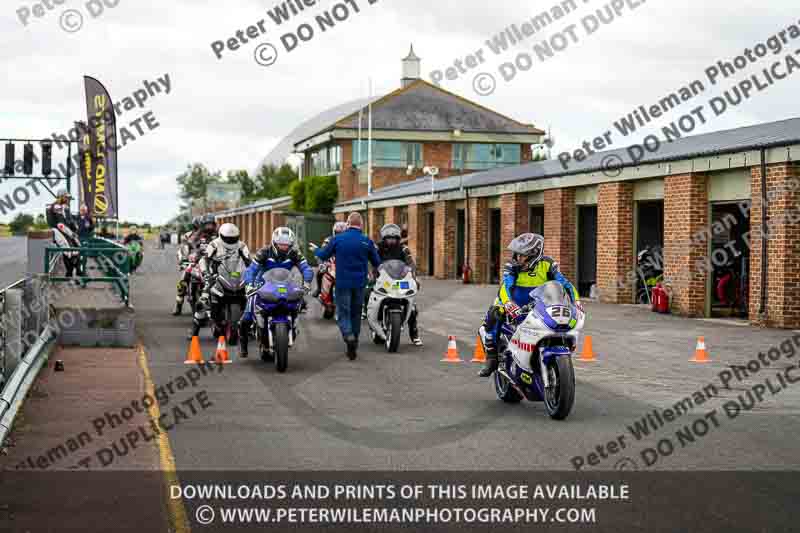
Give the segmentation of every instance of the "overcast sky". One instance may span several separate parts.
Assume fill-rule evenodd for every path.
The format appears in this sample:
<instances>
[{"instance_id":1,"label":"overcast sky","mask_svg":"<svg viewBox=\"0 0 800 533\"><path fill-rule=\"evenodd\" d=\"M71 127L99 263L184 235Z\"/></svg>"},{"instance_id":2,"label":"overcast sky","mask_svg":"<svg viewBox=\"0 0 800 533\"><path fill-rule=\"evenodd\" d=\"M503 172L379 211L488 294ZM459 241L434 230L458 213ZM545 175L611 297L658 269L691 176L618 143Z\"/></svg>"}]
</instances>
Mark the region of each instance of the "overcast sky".
<instances>
[{"instance_id":1,"label":"overcast sky","mask_svg":"<svg viewBox=\"0 0 800 533\"><path fill-rule=\"evenodd\" d=\"M400 61L413 41L425 77L482 48L487 63L456 80L442 83L447 89L524 122L553 130L557 151L574 149L583 141L611 129L613 122L639 105L650 104L695 79L704 80L704 69L722 59L728 60L798 20L795 0L772 0L754 5L743 0L648 1L591 35L579 27L580 42L506 83L498 74L498 67L539 40L535 37L501 57L490 52L484 41L511 24L521 22L554 5L556 1L504 0L371 0L354 0L362 11L286 53L279 37L339 2L327 0L279 27L267 15L276 1L105 0L116 5L93 19L85 0L69 0L23 25L16 10L33 6L32 0L4 0L0 21L0 50L5 78L0 91L0 137L47 137L54 132L67 132L75 119L85 119L82 76L88 73L103 82L117 103L141 88L143 82L170 74L171 90L118 117L118 128L151 110L161 126L124 147L119 154L121 214L124 219L162 223L178 212L175 178L190 162L202 162L215 170L250 169L297 124L335 105L367 95L367 79L372 76L376 93L385 93L400 86ZM800 76L795 75L700 128L697 133L797 117ZM266 34L217 59L210 48L213 41L225 40L263 18ZM537 37L556 33L606 4L602 0L578 1L578 10ZM275 64L265 68L254 61L254 50L260 42L272 42L280 52ZM473 92L473 77L483 71L498 77L497 89L488 97ZM76 27L75 14L62 15L68 9L78 9L84 17L83 28L70 34L60 26ZM697 100L700 105L729 85L730 79ZM41 212L44 196L23 208L32 213ZM735 78L740 79L773 62L772 58ZM0 183L0 195L9 194L17 184ZM688 105L669 117L674 120L693 107ZM800 40L780 56L800 48Z\"/></svg>"}]
</instances>

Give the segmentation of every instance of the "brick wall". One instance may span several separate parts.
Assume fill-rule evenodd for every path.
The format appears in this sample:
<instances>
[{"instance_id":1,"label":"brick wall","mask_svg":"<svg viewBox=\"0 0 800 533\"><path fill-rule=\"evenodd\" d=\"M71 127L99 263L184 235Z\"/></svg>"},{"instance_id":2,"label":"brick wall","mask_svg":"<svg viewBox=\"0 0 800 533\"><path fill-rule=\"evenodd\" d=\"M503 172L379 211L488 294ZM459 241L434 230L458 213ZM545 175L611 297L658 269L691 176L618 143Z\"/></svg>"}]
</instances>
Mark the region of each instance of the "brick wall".
<instances>
[{"instance_id":1,"label":"brick wall","mask_svg":"<svg viewBox=\"0 0 800 533\"><path fill-rule=\"evenodd\" d=\"M708 269L703 266L707 260L708 244L692 237L708 229L708 200L706 175L701 174L685 174L665 177L664 186L664 277L668 281L671 291L671 307L674 313L686 316L699 317L705 315L706 288Z\"/></svg>"},{"instance_id":2,"label":"brick wall","mask_svg":"<svg viewBox=\"0 0 800 533\"><path fill-rule=\"evenodd\" d=\"M597 267L597 282L601 301L609 303L632 303L633 287L623 286L629 273L635 268L633 245L633 182L618 182L600 184L598 192Z\"/></svg>"},{"instance_id":3,"label":"brick wall","mask_svg":"<svg viewBox=\"0 0 800 533\"><path fill-rule=\"evenodd\" d=\"M545 214L544 218L545 246L545 254L555 259L559 264L560 269L565 276L573 282L576 278L576 219L575 190L570 188L545 190L544 194Z\"/></svg>"},{"instance_id":4,"label":"brick wall","mask_svg":"<svg viewBox=\"0 0 800 533\"><path fill-rule=\"evenodd\" d=\"M751 249L750 262L750 317L753 322L772 327L800 329L800 211L800 193L796 181L800 176L800 167L787 163L768 166L766 183L768 196L767 229L763 231L761 225L761 170L759 166L751 168L751 186L752 202L750 214L751 229L750 234ZM767 300L766 315L760 318L758 312L761 300L761 240L767 237Z\"/></svg>"},{"instance_id":5,"label":"brick wall","mask_svg":"<svg viewBox=\"0 0 800 533\"><path fill-rule=\"evenodd\" d=\"M385 216L384 209L369 209L368 214L368 234L371 239L377 243L380 238L380 230L384 224Z\"/></svg>"},{"instance_id":6,"label":"brick wall","mask_svg":"<svg viewBox=\"0 0 800 533\"><path fill-rule=\"evenodd\" d=\"M452 279L456 277L455 266L456 231L457 221L455 202L441 201L437 201L434 207L434 240L435 246L434 271L436 279Z\"/></svg>"},{"instance_id":7,"label":"brick wall","mask_svg":"<svg viewBox=\"0 0 800 533\"><path fill-rule=\"evenodd\" d=\"M425 240L424 205L418 204L413 204L408 206L408 232L409 238L408 245L410 250L414 257L418 267L418 271L423 274L427 274L427 268L428 264L427 255L425 248Z\"/></svg>"},{"instance_id":8,"label":"brick wall","mask_svg":"<svg viewBox=\"0 0 800 533\"><path fill-rule=\"evenodd\" d=\"M467 200L468 204L468 248L467 261L472 270L472 280L476 283L488 283L489 278L488 263L488 235L488 218L489 214L487 198L471 198Z\"/></svg>"},{"instance_id":9,"label":"brick wall","mask_svg":"<svg viewBox=\"0 0 800 533\"><path fill-rule=\"evenodd\" d=\"M499 276L502 272L503 265L511 260L512 253L507 250L508 245L514 238L522 233L528 232L529 223L527 194L521 193L512 193L501 196L501 247L502 253L501 258L500 271Z\"/></svg>"}]
</instances>

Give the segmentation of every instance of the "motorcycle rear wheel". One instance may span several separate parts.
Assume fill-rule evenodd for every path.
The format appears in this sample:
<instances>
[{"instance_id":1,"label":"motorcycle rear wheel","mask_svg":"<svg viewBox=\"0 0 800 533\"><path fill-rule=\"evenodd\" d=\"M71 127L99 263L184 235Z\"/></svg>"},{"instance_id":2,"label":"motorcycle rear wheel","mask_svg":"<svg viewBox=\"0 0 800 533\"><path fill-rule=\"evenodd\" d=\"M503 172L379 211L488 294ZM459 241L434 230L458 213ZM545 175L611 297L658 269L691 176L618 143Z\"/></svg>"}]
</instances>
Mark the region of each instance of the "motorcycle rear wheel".
<instances>
[{"instance_id":1,"label":"motorcycle rear wheel","mask_svg":"<svg viewBox=\"0 0 800 533\"><path fill-rule=\"evenodd\" d=\"M323 318L327 320L329 320L333 318L335 314L335 308L331 307L323 307Z\"/></svg>"},{"instance_id":2,"label":"motorcycle rear wheel","mask_svg":"<svg viewBox=\"0 0 800 533\"><path fill-rule=\"evenodd\" d=\"M556 357L548 366L548 370L551 384L551 388L545 390L544 399L545 408L549 416L555 420L564 420L570 413L574 403L575 393L575 381L573 364L570 357Z\"/></svg>"},{"instance_id":3,"label":"motorcycle rear wheel","mask_svg":"<svg viewBox=\"0 0 800 533\"><path fill-rule=\"evenodd\" d=\"M494 384L496 393L499 399L506 403L516 404L522 400L522 397L507 379L498 372L494 371Z\"/></svg>"}]
</instances>

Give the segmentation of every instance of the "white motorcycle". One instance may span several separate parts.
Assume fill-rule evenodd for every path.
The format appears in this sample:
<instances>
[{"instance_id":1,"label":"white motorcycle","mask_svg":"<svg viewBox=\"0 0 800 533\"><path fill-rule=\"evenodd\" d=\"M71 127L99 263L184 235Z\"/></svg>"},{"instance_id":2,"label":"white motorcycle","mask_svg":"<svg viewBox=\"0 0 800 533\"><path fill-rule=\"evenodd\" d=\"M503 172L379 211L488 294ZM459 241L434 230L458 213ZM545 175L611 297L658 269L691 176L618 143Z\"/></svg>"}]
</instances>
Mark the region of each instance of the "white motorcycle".
<instances>
[{"instance_id":1,"label":"white motorcycle","mask_svg":"<svg viewBox=\"0 0 800 533\"><path fill-rule=\"evenodd\" d=\"M548 414L552 419L563 420L568 416L574 403L575 391L574 370L571 357L577 347L579 335L584 325L585 314L575 305L564 287L555 280L542 285L531 292L531 303L522 308L522 314L516 325L503 322L497 341L497 347L500 358L498 370L494 374L495 391L499 399L507 403L519 403L524 397L530 401L543 401ZM481 326L479 336L485 346L485 328Z\"/></svg>"},{"instance_id":2,"label":"white motorcycle","mask_svg":"<svg viewBox=\"0 0 800 533\"><path fill-rule=\"evenodd\" d=\"M407 324L415 305L415 300L419 289L411 268L405 262L398 260L391 260L382 263L378 269L378 275L367 306L367 317L373 342L377 344L384 343L388 352L392 353L397 352L399 345L402 331Z\"/></svg>"}]
</instances>

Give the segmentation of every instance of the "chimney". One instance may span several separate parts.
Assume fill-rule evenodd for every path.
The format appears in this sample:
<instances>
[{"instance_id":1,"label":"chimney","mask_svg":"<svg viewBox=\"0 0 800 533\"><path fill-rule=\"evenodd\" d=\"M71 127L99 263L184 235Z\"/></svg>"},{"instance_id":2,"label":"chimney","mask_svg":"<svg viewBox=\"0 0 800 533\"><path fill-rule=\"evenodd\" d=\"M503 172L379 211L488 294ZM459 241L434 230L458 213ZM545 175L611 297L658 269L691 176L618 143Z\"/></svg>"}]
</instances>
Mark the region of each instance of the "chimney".
<instances>
[{"instance_id":1,"label":"chimney","mask_svg":"<svg viewBox=\"0 0 800 533\"><path fill-rule=\"evenodd\" d=\"M415 55L412 43L409 54L402 62L403 74L401 82L403 88L404 88L421 79L421 59Z\"/></svg>"}]
</instances>

